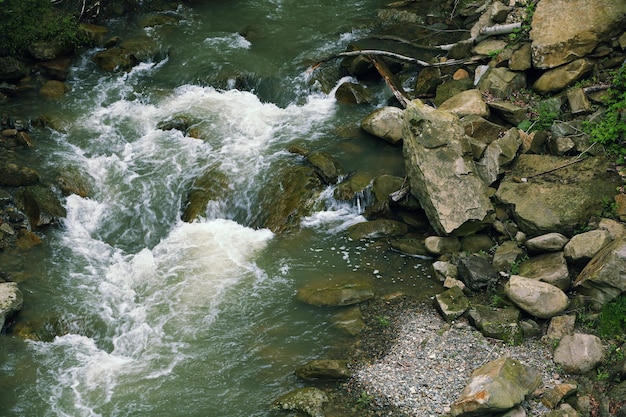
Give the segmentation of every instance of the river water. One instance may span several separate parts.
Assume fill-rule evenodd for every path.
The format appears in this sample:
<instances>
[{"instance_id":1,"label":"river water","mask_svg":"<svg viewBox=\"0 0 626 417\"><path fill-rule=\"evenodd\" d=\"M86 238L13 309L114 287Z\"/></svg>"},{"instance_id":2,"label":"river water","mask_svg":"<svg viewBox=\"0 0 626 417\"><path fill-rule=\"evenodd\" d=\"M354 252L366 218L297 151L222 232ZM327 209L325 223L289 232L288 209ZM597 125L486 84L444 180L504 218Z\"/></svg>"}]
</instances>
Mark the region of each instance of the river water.
<instances>
[{"instance_id":1,"label":"river water","mask_svg":"<svg viewBox=\"0 0 626 417\"><path fill-rule=\"evenodd\" d=\"M333 201L331 187L318 211L305 219L297 232L276 236L270 230L254 228L269 180L280 167L299 162L285 150L290 143L329 151L339 159L347 172L404 175L401 151L361 133L358 126L362 117L387 101L392 94L378 83L370 86L376 98L371 105L352 106L336 103L334 96L306 73L307 66L364 34L374 21L382 0L304 2L295 0L233 0L179 8L180 23L142 30L124 19L110 23L122 37L142 32L158 41L164 56L161 61L141 64L128 73L103 73L90 60L96 50L87 51L76 60L68 82L72 91L59 102L46 102L33 97L14 102L4 111L19 116L47 115L62 128L33 133L38 148L27 157L49 181L61 165L74 167L91 180L92 192L87 199L72 195L63 200L68 214L60 227L42 231L43 244L20 256L0 255L3 270L12 274L24 293L25 305L17 324L36 329L39 340L25 340L12 334L0 336L0 416L270 416L272 399L304 384L293 375L294 368L316 357L343 357L354 339L339 332L331 322L340 309L323 309L299 303L294 296L298 288L310 280L358 272L373 277L378 294L400 291L425 297L437 290L426 260L394 252L383 242L351 241L343 233L348 226L361 221L365 200L347 203ZM212 202L200 220L190 224L180 221L182 203L191 183L207 166L219 163L231 189L221 202ZM158 130L157 123L179 113L192 118L203 139L187 137L177 130ZM329 63L331 77L337 63Z\"/></svg>"}]
</instances>

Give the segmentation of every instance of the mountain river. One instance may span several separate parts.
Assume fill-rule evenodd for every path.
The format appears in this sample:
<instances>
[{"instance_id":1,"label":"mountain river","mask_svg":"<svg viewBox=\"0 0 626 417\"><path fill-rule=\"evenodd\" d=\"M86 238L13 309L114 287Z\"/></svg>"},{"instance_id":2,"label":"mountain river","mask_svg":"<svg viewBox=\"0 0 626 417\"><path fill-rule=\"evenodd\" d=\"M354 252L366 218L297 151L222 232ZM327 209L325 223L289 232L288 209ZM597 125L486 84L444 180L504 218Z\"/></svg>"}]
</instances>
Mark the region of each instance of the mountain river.
<instances>
[{"instance_id":1,"label":"mountain river","mask_svg":"<svg viewBox=\"0 0 626 417\"><path fill-rule=\"evenodd\" d=\"M377 241L350 241L344 230L362 220L367 197L351 203L334 201L331 187L322 194L320 208L304 219L297 231L279 235L254 226L264 201L264 190L281 167L303 162L285 150L292 144L328 151L340 161L347 172L405 175L401 150L360 132L359 121L376 107L386 104L391 94L379 81L369 86L375 97L373 104L341 105L305 70L317 60L340 51L374 24L381 0L322 1L276 0L210 1L176 10L179 24L143 29L125 18L110 22L114 33L124 37L143 32L157 41L163 53L160 61L140 64L127 73L108 73L97 69L91 60L97 49L85 51L75 60L67 83L72 90L60 101L48 102L34 96L7 103L1 111L23 118L46 115L62 127L57 130L38 130L32 135L38 146L27 158L50 181L60 166L73 166L92 180L92 191L87 199L74 195L62 199L68 214L60 226L40 231L44 243L19 256L0 253L0 264L19 284L26 300L17 322L41 323L51 336L29 341L13 335L0 335L0 416L239 417L284 415L270 410L271 401L286 392L306 384L294 377L294 368L312 359L343 356L354 339L332 326L337 309L308 306L295 299L296 290L308 281L357 271L373 277L378 294L398 292L427 297L439 288L429 274L429 260L402 254ZM188 224L180 220L185 196L194 179L212 164L219 163L232 191L221 201L213 201L200 219ZM179 113L194 119L203 140L185 136L178 130L158 130L157 123ZM339 61L331 61L321 71L338 75ZM351 79L339 76L331 84Z\"/></svg>"}]
</instances>

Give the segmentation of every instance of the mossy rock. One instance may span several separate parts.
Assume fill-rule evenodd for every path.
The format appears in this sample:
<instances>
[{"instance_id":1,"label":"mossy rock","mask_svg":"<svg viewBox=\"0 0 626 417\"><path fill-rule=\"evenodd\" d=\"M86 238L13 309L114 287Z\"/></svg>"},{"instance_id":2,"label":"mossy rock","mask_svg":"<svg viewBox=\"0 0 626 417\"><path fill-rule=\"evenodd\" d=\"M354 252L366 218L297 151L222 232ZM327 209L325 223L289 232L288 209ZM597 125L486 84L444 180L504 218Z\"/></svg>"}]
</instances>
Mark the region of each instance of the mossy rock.
<instances>
[{"instance_id":1,"label":"mossy rock","mask_svg":"<svg viewBox=\"0 0 626 417\"><path fill-rule=\"evenodd\" d=\"M309 283L298 290L296 296L299 301L316 306L344 306L356 304L366 301L373 298L375 294L373 285L369 277L364 276L357 274L351 274L348 276L341 276L330 279L322 279Z\"/></svg>"}]
</instances>

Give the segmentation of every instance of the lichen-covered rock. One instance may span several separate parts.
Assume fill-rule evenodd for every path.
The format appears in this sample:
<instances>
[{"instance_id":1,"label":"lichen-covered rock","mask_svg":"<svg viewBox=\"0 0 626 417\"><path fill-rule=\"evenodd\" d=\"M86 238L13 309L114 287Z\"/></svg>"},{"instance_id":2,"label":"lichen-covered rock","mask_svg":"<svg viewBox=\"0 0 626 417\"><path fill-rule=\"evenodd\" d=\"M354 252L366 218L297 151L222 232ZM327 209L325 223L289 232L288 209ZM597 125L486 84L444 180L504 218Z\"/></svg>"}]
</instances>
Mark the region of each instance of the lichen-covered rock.
<instances>
[{"instance_id":1,"label":"lichen-covered rock","mask_svg":"<svg viewBox=\"0 0 626 417\"><path fill-rule=\"evenodd\" d=\"M593 65L591 61L587 59L578 59L562 66L547 71L538 78L533 85L533 89L542 94L557 92L576 82L593 69Z\"/></svg>"},{"instance_id":2,"label":"lichen-covered rock","mask_svg":"<svg viewBox=\"0 0 626 417\"><path fill-rule=\"evenodd\" d=\"M566 335L560 341L554 353L554 363L561 365L566 372L575 373L585 373L595 368L604 359L604 349L602 345L602 341L597 336L588 334L575 333L572 335Z\"/></svg>"},{"instance_id":3,"label":"lichen-covered rock","mask_svg":"<svg viewBox=\"0 0 626 417\"><path fill-rule=\"evenodd\" d=\"M456 417L483 416L506 411L518 405L533 391L541 384L540 376L534 371L527 368L518 361L510 358L501 358L490 362L473 372L467 385L463 390L460 396L451 406L451 416Z\"/></svg>"},{"instance_id":4,"label":"lichen-covered rock","mask_svg":"<svg viewBox=\"0 0 626 417\"><path fill-rule=\"evenodd\" d=\"M514 307L504 308L493 308L481 305L475 305L469 309L468 315L472 323L484 336L504 341L509 344L518 345L522 342L523 336L523 331L519 322L521 314L520 310Z\"/></svg>"},{"instance_id":5,"label":"lichen-covered rock","mask_svg":"<svg viewBox=\"0 0 626 417\"><path fill-rule=\"evenodd\" d=\"M616 186L619 182L618 178L607 173L610 163L606 158L588 157L568 166L563 166L573 159L544 155L523 154L518 157L512 167L512 172L502 180L494 197L509 210L521 230L531 237L553 232L570 235L578 228L585 224L592 215L602 209L602 201L609 195L614 195ZM548 175L540 175L550 170L554 170ZM522 179L531 177L525 183Z\"/></svg>"},{"instance_id":6,"label":"lichen-covered rock","mask_svg":"<svg viewBox=\"0 0 626 417\"><path fill-rule=\"evenodd\" d=\"M514 160L522 144L522 141L518 129L512 128L503 135L490 143L485 150L477 165L477 172L483 180L485 185L489 186L495 182L504 172L504 168Z\"/></svg>"},{"instance_id":7,"label":"lichen-covered rock","mask_svg":"<svg viewBox=\"0 0 626 417\"><path fill-rule=\"evenodd\" d=\"M469 301L460 287L455 286L435 296L435 303L441 314L444 319L449 322L463 315L469 306Z\"/></svg>"},{"instance_id":8,"label":"lichen-covered rock","mask_svg":"<svg viewBox=\"0 0 626 417\"><path fill-rule=\"evenodd\" d=\"M503 67L490 68L481 78L478 84L479 89L482 91L487 91L496 97L504 99L508 98L515 92L527 86L526 78L523 72L515 72Z\"/></svg>"},{"instance_id":9,"label":"lichen-covered rock","mask_svg":"<svg viewBox=\"0 0 626 417\"><path fill-rule=\"evenodd\" d=\"M560 289L550 284L540 281L520 276L513 275L505 285L504 292L511 301L520 308L535 317L546 319L556 316L565 310L569 303L567 295Z\"/></svg>"},{"instance_id":10,"label":"lichen-covered rock","mask_svg":"<svg viewBox=\"0 0 626 417\"><path fill-rule=\"evenodd\" d=\"M486 187L475 171L474 163L469 153L467 138L457 116L428 106L418 100L411 102L405 111L404 130L404 144L403 149L406 169L411 188L411 192L420 202L432 226L440 236L471 234L484 227L492 220L493 207L489 199Z\"/></svg>"}]
</instances>

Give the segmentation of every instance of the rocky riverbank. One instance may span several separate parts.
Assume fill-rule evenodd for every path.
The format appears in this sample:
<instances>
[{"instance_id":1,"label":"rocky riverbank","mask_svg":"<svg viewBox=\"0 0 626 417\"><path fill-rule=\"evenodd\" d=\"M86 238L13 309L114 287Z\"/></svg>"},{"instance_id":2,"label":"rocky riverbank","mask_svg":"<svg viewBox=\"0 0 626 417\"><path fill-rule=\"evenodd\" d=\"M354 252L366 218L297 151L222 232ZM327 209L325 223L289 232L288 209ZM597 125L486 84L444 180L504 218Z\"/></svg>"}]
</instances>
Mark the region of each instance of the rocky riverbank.
<instances>
[{"instance_id":1,"label":"rocky riverbank","mask_svg":"<svg viewBox=\"0 0 626 417\"><path fill-rule=\"evenodd\" d=\"M358 339L350 360L330 358L306 366L305 379L349 379L342 389L354 396L353 414L390 415L597 416L624 415L626 366L623 355L623 292L626 288L626 201L620 157L624 155L625 18L626 6L621 0L448 2L434 14L425 13L423 1L393 3L379 11L381 26L368 38L354 44L340 66L356 80L337 89L337 100L346 106L368 103L367 84L381 73L395 97L362 121L362 130L403 151L407 176L346 174L339 159L324 151L292 146L293 164L284 169L256 225L280 234L299 229L300 221L318 202L321 191L331 185L336 199L350 201L364 194L373 196L364 211L369 221L352 227L346 232L350 239L375 241L402 254L433 258L433 272L447 289L433 299L433 307L380 292L367 276L343 277L324 286L313 282L297 291L299 301L322 307L342 307L335 324ZM63 194L89 194L89 181L69 167L53 178L39 173L15 156L36 146L29 132L50 121L21 121L7 115L2 118L0 173L0 249L27 248L37 243L37 228L53 226L63 215ZM101 27L86 28L106 48L94 58L103 71L127 70L142 61L158 58L160 51L146 39L107 39ZM181 208L183 220L192 221L229 187L218 167L212 167L193 184ZM313 416L338 415L326 391L311 386L276 400L276 408L294 410ZM69 62L58 72L59 55L40 63L39 94L53 100L63 95ZM11 56L0 61L0 76L6 101L30 83L26 65ZM21 309L20 289L8 279L0 284L2 323ZM194 136L193 121L175 114L158 126ZM177 21L171 14L146 20L146 25ZM321 84L326 83L323 65L312 72ZM416 63L413 54L428 59Z\"/></svg>"}]
</instances>

